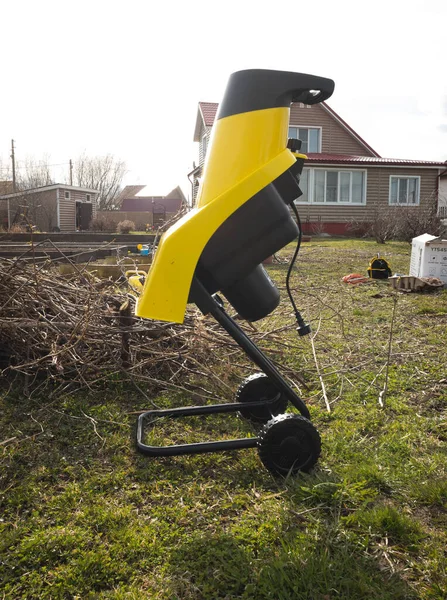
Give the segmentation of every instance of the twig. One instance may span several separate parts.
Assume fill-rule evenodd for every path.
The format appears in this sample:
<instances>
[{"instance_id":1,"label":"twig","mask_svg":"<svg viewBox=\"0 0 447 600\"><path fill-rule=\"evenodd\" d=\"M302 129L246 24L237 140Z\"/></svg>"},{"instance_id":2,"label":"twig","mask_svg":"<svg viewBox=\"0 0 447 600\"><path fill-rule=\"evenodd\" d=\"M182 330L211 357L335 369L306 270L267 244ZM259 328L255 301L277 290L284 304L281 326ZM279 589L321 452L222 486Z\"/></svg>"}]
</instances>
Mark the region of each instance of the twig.
<instances>
[{"instance_id":1,"label":"twig","mask_svg":"<svg viewBox=\"0 0 447 600\"><path fill-rule=\"evenodd\" d=\"M0 446L6 445L11 442L17 439L17 437L15 436L10 438L9 438L0 442Z\"/></svg>"},{"instance_id":2,"label":"twig","mask_svg":"<svg viewBox=\"0 0 447 600\"><path fill-rule=\"evenodd\" d=\"M94 431L95 434L104 442L105 442L104 438L98 433L97 428L96 426L97 422L94 418L88 415L83 411L81 409L82 414L88 419L89 419L92 424Z\"/></svg>"},{"instance_id":3,"label":"twig","mask_svg":"<svg viewBox=\"0 0 447 600\"><path fill-rule=\"evenodd\" d=\"M321 319L315 333L316 334L311 335L310 338L311 346L317 373L320 383L322 391L323 396L328 413L331 413L331 408L330 403L327 396L325 384L322 376L320 371L319 364L317 358L314 340L318 333L321 325Z\"/></svg>"},{"instance_id":4,"label":"twig","mask_svg":"<svg viewBox=\"0 0 447 600\"><path fill-rule=\"evenodd\" d=\"M388 382L389 370L391 355L393 333L393 329L395 320L396 311L398 299L398 294L396 293L393 297L393 308L391 320L389 337L388 344L388 353L386 365L385 378L384 386L382 390L379 394L378 400L379 404L382 408L385 406L387 392L388 390Z\"/></svg>"}]
</instances>

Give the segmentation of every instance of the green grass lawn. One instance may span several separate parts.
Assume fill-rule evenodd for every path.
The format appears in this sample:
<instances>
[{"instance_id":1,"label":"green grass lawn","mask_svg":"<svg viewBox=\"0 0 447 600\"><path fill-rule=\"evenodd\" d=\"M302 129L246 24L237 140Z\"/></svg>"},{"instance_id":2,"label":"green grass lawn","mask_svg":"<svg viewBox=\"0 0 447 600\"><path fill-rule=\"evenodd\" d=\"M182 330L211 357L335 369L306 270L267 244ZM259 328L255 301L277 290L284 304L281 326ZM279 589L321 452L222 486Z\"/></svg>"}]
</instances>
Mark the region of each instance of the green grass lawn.
<instances>
[{"instance_id":1,"label":"green grass lawn","mask_svg":"<svg viewBox=\"0 0 447 600\"><path fill-rule=\"evenodd\" d=\"M111 384L103 395L78 394L51 401L44 397L27 399L14 390L1 398L0 437L2 460L0 471L0 599L218 599L327 600L446 599L447 595L447 290L431 294L395 294L385 281L349 287L340 278L352 272L366 272L370 260L377 251L390 261L393 272L408 272L410 245L392 242L383 246L367 241L322 238L303 245L292 280L298 305L313 325L315 350L332 412L326 410L309 338L298 338L284 287L287 264L273 264L268 270L281 289L281 305L273 315L257 324L254 336L297 384L322 437L323 447L319 463L311 474L288 479L274 479L262 466L255 450L150 460L137 454L134 447L135 411L150 407L133 390ZM170 423L158 431L158 441L181 439L188 441L256 435L248 423L234 416ZM385 382L391 318L397 300L386 394L383 408L377 400ZM194 403L180 393L161 395L155 399L162 407ZM234 365L216 361L216 374L228 379L228 372L241 373L236 358ZM284 260L292 255L292 245L279 254Z\"/></svg>"}]
</instances>

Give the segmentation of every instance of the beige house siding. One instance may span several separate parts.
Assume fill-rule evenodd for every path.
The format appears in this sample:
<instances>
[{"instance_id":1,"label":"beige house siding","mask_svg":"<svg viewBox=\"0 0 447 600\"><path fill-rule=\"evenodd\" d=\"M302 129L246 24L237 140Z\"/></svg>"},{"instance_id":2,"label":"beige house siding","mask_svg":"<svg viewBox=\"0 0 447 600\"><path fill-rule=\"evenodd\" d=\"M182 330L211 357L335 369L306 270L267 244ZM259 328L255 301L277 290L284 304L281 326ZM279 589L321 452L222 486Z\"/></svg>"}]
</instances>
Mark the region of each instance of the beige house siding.
<instances>
[{"instance_id":1,"label":"beige house siding","mask_svg":"<svg viewBox=\"0 0 447 600\"><path fill-rule=\"evenodd\" d=\"M389 206L390 176L394 175L404 177L420 176L420 202L419 206L421 210L428 210L437 199L438 191L438 169L426 169L383 167L369 167L367 171L366 204L362 205L342 205L332 204L318 205L310 203L297 204L300 217L303 222L346 223L359 220L372 220L379 207L399 209L399 206ZM343 170L365 170L363 169L355 169L351 167L331 165L326 167L319 165L315 168ZM314 168L314 164L308 166Z\"/></svg>"},{"instance_id":2,"label":"beige house siding","mask_svg":"<svg viewBox=\"0 0 447 600\"><path fill-rule=\"evenodd\" d=\"M321 150L322 153L366 156L373 156L375 155L362 144L340 124L319 104L308 106L299 103L295 103L291 105L290 118L290 126L315 127L322 127Z\"/></svg>"},{"instance_id":3,"label":"beige house siding","mask_svg":"<svg viewBox=\"0 0 447 600\"><path fill-rule=\"evenodd\" d=\"M65 198L65 190L60 188L57 191L59 195L59 227L62 232L74 232L76 229L76 204L72 196L69 198ZM70 194L73 194L73 191L70 191Z\"/></svg>"},{"instance_id":4,"label":"beige house siding","mask_svg":"<svg viewBox=\"0 0 447 600\"><path fill-rule=\"evenodd\" d=\"M200 130L199 156L199 167L203 167L205 161L206 153L204 155L203 148L203 139L206 134L207 143L207 147L208 147L210 138L211 127L207 126L204 126L202 123Z\"/></svg>"}]
</instances>

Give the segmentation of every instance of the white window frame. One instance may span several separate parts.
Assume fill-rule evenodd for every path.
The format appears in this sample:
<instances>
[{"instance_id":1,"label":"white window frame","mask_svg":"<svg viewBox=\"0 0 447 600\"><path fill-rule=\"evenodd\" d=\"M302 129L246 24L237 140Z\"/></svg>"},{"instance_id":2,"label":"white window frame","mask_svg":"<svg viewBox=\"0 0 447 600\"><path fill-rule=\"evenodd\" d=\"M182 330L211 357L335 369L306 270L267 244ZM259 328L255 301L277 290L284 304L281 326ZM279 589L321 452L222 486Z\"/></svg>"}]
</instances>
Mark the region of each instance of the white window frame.
<instances>
[{"instance_id":1,"label":"white window frame","mask_svg":"<svg viewBox=\"0 0 447 600\"><path fill-rule=\"evenodd\" d=\"M291 123L288 125L288 129L290 128L305 129L309 130L310 129L315 129L319 130L319 142L318 146L319 146L317 153L321 153L322 152L321 147L322 149L322 128L321 126L301 125L296 125Z\"/></svg>"},{"instance_id":2,"label":"white window frame","mask_svg":"<svg viewBox=\"0 0 447 600\"><path fill-rule=\"evenodd\" d=\"M68 199L67 200L71 199L71 192L69 190L65 190L64 193L64 199Z\"/></svg>"},{"instance_id":3,"label":"white window frame","mask_svg":"<svg viewBox=\"0 0 447 600\"><path fill-rule=\"evenodd\" d=\"M86 202L91 203L91 194L86 194Z\"/></svg>"},{"instance_id":4,"label":"white window frame","mask_svg":"<svg viewBox=\"0 0 447 600\"><path fill-rule=\"evenodd\" d=\"M295 204L303 206L309 205L318 206L353 206L362 207L366 206L367 184L367 169L326 168L321 168L307 167L302 170L308 171L308 201L303 201L298 198L295 202ZM327 201L319 202L314 201L315 173L317 171L321 171L325 172L325 180L324 193L326 199L326 185L327 177L326 173L330 171L339 173L344 172L350 173L359 172L363 173L364 183L363 187L362 202L325 202ZM337 192L337 198L340 193L340 177L338 177ZM350 177L350 198L352 198L352 177Z\"/></svg>"},{"instance_id":5,"label":"white window frame","mask_svg":"<svg viewBox=\"0 0 447 600\"><path fill-rule=\"evenodd\" d=\"M421 182L421 176L409 175L390 175L389 180L389 206L420 206ZM399 183L398 181L397 198L397 202L391 202L392 179L402 180L403 179L407 179L407 200L405 203L399 202ZM413 179L417 180L417 202L413 204L408 202L408 179Z\"/></svg>"}]
</instances>

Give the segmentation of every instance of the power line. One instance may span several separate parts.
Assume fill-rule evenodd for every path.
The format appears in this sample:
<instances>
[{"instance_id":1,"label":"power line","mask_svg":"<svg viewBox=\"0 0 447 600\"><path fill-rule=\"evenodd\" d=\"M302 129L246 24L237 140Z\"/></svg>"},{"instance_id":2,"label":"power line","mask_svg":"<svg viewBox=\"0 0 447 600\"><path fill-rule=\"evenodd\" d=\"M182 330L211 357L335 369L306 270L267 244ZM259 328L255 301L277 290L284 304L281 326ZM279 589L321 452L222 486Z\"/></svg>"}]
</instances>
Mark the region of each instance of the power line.
<instances>
[{"instance_id":1,"label":"power line","mask_svg":"<svg viewBox=\"0 0 447 600\"><path fill-rule=\"evenodd\" d=\"M66 163L48 164L37 165L33 164L31 165L19 166L20 163L16 163L15 170L20 170L27 169L31 171L35 168L46 167L68 166L70 163L68 162ZM0 167L0 171L7 172L11 170L9 167Z\"/></svg>"}]
</instances>

